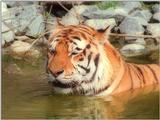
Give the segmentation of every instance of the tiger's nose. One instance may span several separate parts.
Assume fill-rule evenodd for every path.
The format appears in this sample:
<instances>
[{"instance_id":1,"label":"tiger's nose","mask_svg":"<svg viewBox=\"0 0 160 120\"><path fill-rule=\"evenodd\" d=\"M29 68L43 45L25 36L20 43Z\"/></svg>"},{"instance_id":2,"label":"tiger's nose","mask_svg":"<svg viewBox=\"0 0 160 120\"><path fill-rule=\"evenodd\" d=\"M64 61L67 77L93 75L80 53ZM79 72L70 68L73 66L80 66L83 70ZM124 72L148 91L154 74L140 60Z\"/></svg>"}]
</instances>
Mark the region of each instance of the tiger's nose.
<instances>
[{"instance_id":1,"label":"tiger's nose","mask_svg":"<svg viewBox=\"0 0 160 120\"><path fill-rule=\"evenodd\" d=\"M57 77L65 71L63 70L59 70L61 71L51 72L55 78L56 77Z\"/></svg>"}]
</instances>

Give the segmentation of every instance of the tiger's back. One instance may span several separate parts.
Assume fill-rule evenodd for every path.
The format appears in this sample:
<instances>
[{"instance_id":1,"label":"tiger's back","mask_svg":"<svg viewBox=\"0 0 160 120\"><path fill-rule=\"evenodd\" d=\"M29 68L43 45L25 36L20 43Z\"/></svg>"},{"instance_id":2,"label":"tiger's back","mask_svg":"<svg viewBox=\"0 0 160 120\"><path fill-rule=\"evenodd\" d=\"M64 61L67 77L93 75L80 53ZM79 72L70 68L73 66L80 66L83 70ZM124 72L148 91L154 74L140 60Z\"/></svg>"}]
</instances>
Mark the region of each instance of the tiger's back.
<instances>
[{"instance_id":1,"label":"tiger's back","mask_svg":"<svg viewBox=\"0 0 160 120\"><path fill-rule=\"evenodd\" d=\"M130 63L126 63L125 66L125 73L122 78L119 85L115 91L112 93L118 93L123 91L132 90L138 88L140 88L151 85L158 84L160 83L160 65L154 64L138 64Z\"/></svg>"}]
</instances>

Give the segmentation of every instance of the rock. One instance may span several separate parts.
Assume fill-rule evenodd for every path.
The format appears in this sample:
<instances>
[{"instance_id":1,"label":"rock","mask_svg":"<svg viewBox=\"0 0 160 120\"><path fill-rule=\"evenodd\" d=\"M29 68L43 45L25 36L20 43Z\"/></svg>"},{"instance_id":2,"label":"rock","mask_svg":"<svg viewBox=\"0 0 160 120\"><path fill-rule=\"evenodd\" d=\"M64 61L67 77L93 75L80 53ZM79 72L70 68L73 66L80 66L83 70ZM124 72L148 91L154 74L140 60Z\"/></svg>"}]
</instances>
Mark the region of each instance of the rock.
<instances>
[{"instance_id":1,"label":"rock","mask_svg":"<svg viewBox=\"0 0 160 120\"><path fill-rule=\"evenodd\" d=\"M120 51L122 54L123 55L127 57L133 57L142 55L147 53L148 52L145 47L145 46L137 44L128 44L124 46L120 49Z\"/></svg>"},{"instance_id":2,"label":"rock","mask_svg":"<svg viewBox=\"0 0 160 120\"><path fill-rule=\"evenodd\" d=\"M112 27L116 25L115 19L111 18L113 19L93 19L87 20L86 19L85 24L97 30L102 29L104 29L108 27L108 26L112 26Z\"/></svg>"},{"instance_id":3,"label":"rock","mask_svg":"<svg viewBox=\"0 0 160 120\"><path fill-rule=\"evenodd\" d=\"M80 20L76 17L71 15L66 15L68 16L63 17L61 22L59 22L66 26L71 25L76 25L80 24Z\"/></svg>"},{"instance_id":4,"label":"rock","mask_svg":"<svg viewBox=\"0 0 160 120\"><path fill-rule=\"evenodd\" d=\"M111 17L115 18L115 19L117 23L122 21L127 15L128 17L128 13L124 8L118 7L116 8L115 8L114 12L115 12L113 16Z\"/></svg>"},{"instance_id":5,"label":"rock","mask_svg":"<svg viewBox=\"0 0 160 120\"><path fill-rule=\"evenodd\" d=\"M146 47L150 52L159 51L159 45L151 44L147 45Z\"/></svg>"},{"instance_id":6,"label":"rock","mask_svg":"<svg viewBox=\"0 0 160 120\"><path fill-rule=\"evenodd\" d=\"M142 7L141 3L137 1L138 2L134 1L135 2L127 1L129 2L125 1L123 2L122 3L121 1L120 6L125 9L128 13L130 13L134 10L138 8L141 8Z\"/></svg>"},{"instance_id":7,"label":"rock","mask_svg":"<svg viewBox=\"0 0 160 120\"><path fill-rule=\"evenodd\" d=\"M59 22L66 26L69 25L76 25L80 24L83 20L81 17L77 17L81 15L81 13L83 13L86 9L90 9L90 6L92 9L93 6L79 5L80 6L75 6L63 17L62 18L61 22Z\"/></svg>"},{"instance_id":8,"label":"rock","mask_svg":"<svg viewBox=\"0 0 160 120\"><path fill-rule=\"evenodd\" d=\"M154 13L159 12L160 12L160 4L156 4L152 6L152 9Z\"/></svg>"},{"instance_id":9,"label":"rock","mask_svg":"<svg viewBox=\"0 0 160 120\"><path fill-rule=\"evenodd\" d=\"M139 17L135 17L135 20L136 18L138 22L143 26L147 26L148 24L148 22L144 19Z\"/></svg>"},{"instance_id":10,"label":"rock","mask_svg":"<svg viewBox=\"0 0 160 120\"><path fill-rule=\"evenodd\" d=\"M39 35L44 32L45 26L44 22L43 24L44 19L42 15L38 15L31 23L31 25L30 23L26 32L26 35L31 36L37 38L38 36Z\"/></svg>"},{"instance_id":11,"label":"rock","mask_svg":"<svg viewBox=\"0 0 160 120\"><path fill-rule=\"evenodd\" d=\"M43 17L41 13L41 7L34 5L30 5L28 6L23 6L23 7L21 6L8 9L8 11L4 12L2 18L2 20L6 22L8 24L13 28L14 28L14 32L20 34L20 33L24 34L27 33L27 35L34 37L36 37L44 31L44 22Z\"/></svg>"},{"instance_id":12,"label":"rock","mask_svg":"<svg viewBox=\"0 0 160 120\"><path fill-rule=\"evenodd\" d=\"M3 41L8 42L14 41L14 36L15 36L13 32L11 31L10 31L3 33L2 36Z\"/></svg>"},{"instance_id":13,"label":"rock","mask_svg":"<svg viewBox=\"0 0 160 120\"><path fill-rule=\"evenodd\" d=\"M15 35L13 31L11 31L2 21L2 39L3 43L8 42L14 41L14 39Z\"/></svg>"},{"instance_id":14,"label":"rock","mask_svg":"<svg viewBox=\"0 0 160 120\"><path fill-rule=\"evenodd\" d=\"M142 27L142 23L141 22L143 21L138 21L140 20L136 17L126 17L119 26L119 28L121 33L132 34L137 35L135 34L139 35L137 34L143 34L144 32L144 28Z\"/></svg>"},{"instance_id":15,"label":"rock","mask_svg":"<svg viewBox=\"0 0 160 120\"><path fill-rule=\"evenodd\" d=\"M137 40L133 42L134 44L145 45L146 45L146 40L145 42L144 38L138 38Z\"/></svg>"},{"instance_id":16,"label":"rock","mask_svg":"<svg viewBox=\"0 0 160 120\"><path fill-rule=\"evenodd\" d=\"M158 12L153 15L153 19L158 21L159 23L160 21L160 12Z\"/></svg>"},{"instance_id":17,"label":"rock","mask_svg":"<svg viewBox=\"0 0 160 120\"><path fill-rule=\"evenodd\" d=\"M18 53L22 53L22 54L28 51L31 45L29 43L20 41L16 41L10 46L12 47L10 47L13 52Z\"/></svg>"},{"instance_id":18,"label":"rock","mask_svg":"<svg viewBox=\"0 0 160 120\"><path fill-rule=\"evenodd\" d=\"M84 10L81 14L81 16L86 17L84 18L89 18L94 19L95 18L95 14L99 11L99 8L96 6L90 6L89 8Z\"/></svg>"},{"instance_id":19,"label":"rock","mask_svg":"<svg viewBox=\"0 0 160 120\"><path fill-rule=\"evenodd\" d=\"M153 62L159 64L160 63L159 54L160 56L159 51L160 50L155 50L157 51L153 51L152 54L148 57L153 61L155 61Z\"/></svg>"},{"instance_id":20,"label":"rock","mask_svg":"<svg viewBox=\"0 0 160 120\"><path fill-rule=\"evenodd\" d=\"M148 10L143 10L139 11L141 10L137 10L133 12L132 11L131 16L136 17L142 18L143 19L147 21L148 22L152 16L151 12Z\"/></svg>"},{"instance_id":21,"label":"rock","mask_svg":"<svg viewBox=\"0 0 160 120\"><path fill-rule=\"evenodd\" d=\"M81 14L84 16L84 17L92 19L100 19L98 18L104 19L109 18L114 15L114 9L112 8L110 8L106 10L95 9L88 11L90 10L88 10Z\"/></svg>"},{"instance_id":22,"label":"rock","mask_svg":"<svg viewBox=\"0 0 160 120\"><path fill-rule=\"evenodd\" d=\"M8 10L7 5L6 3L2 2L2 12L1 10L2 13L7 11Z\"/></svg>"},{"instance_id":23,"label":"rock","mask_svg":"<svg viewBox=\"0 0 160 120\"><path fill-rule=\"evenodd\" d=\"M3 41L1 41L2 47L6 44L5 43L4 39L0 39Z\"/></svg>"},{"instance_id":24,"label":"rock","mask_svg":"<svg viewBox=\"0 0 160 120\"><path fill-rule=\"evenodd\" d=\"M82 17L83 16L87 18L94 19L101 19L116 18L114 19L118 22L122 20L122 19L128 15L128 14L125 10L125 9L119 7L113 8L109 8L105 10L101 10L95 7L96 8L88 9L82 13Z\"/></svg>"},{"instance_id":25,"label":"rock","mask_svg":"<svg viewBox=\"0 0 160 120\"><path fill-rule=\"evenodd\" d=\"M147 28L148 32L155 36L160 36L160 23L151 23L149 24L148 24Z\"/></svg>"},{"instance_id":26,"label":"rock","mask_svg":"<svg viewBox=\"0 0 160 120\"><path fill-rule=\"evenodd\" d=\"M40 52L34 48L30 49L29 49L31 45L32 44L30 44L26 42L19 41L15 41L10 47L12 55L15 57L31 57L38 58L40 56Z\"/></svg>"},{"instance_id":27,"label":"rock","mask_svg":"<svg viewBox=\"0 0 160 120\"><path fill-rule=\"evenodd\" d=\"M38 4L38 2L34 1L35 2L31 1L9 1L7 2L8 1L4 2L8 5L6 6L12 7L25 6L35 4L39 5Z\"/></svg>"}]
</instances>

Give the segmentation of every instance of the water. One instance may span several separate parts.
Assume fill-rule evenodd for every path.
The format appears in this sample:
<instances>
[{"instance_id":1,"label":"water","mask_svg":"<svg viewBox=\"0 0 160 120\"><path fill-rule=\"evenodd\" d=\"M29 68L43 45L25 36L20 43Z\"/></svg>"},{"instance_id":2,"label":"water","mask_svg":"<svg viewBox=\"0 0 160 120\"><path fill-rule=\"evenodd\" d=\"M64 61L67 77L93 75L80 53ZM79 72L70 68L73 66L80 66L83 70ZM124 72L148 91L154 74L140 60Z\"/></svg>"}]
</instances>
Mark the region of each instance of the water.
<instances>
[{"instance_id":1,"label":"water","mask_svg":"<svg viewBox=\"0 0 160 120\"><path fill-rule=\"evenodd\" d=\"M125 92L115 96L109 97L99 98L80 96L68 95L64 95L54 94L49 86L45 77L44 59L35 62L31 64L30 62L26 62L23 60L18 61L13 59L7 58L3 56L4 59L2 63L2 118L5 119L36 119L34 118L41 119L45 119L49 118L56 119L60 118L63 119L97 119L126 118L130 119L135 118L143 119L148 118L148 119L159 118L159 93L158 86L150 86L143 89L139 89L132 91Z\"/></svg>"}]
</instances>

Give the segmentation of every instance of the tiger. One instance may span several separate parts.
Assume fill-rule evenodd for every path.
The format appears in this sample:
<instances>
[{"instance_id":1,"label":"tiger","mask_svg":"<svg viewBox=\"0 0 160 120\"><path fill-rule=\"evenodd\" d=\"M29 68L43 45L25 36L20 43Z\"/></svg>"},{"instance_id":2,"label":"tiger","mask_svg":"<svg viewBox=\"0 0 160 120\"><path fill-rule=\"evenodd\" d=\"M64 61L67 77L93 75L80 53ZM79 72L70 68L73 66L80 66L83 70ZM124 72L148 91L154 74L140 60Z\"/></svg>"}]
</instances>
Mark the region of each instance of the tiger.
<instances>
[{"instance_id":1,"label":"tiger","mask_svg":"<svg viewBox=\"0 0 160 120\"><path fill-rule=\"evenodd\" d=\"M82 24L80 25L58 26L51 34L48 40L47 62L46 69L48 75L48 79L50 82L54 92L58 93L67 94L75 94L89 96L101 96L112 95L120 93L126 91L133 90L137 88L141 88L145 86L157 84L160 82L160 64L141 64L129 63L125 61L123 57L120 53L109 41L109 34L112 28L108 27L103 30L98 30L86 25Z\"/></svg>"}]
</instances>

